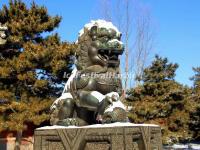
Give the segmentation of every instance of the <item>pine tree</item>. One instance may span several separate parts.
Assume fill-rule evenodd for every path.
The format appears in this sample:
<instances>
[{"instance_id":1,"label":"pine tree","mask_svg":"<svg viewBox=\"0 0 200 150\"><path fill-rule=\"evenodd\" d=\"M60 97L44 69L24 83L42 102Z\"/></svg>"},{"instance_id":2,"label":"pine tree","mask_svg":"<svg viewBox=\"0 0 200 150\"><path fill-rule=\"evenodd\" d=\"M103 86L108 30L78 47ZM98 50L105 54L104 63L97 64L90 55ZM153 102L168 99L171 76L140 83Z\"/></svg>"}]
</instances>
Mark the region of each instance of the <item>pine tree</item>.
<instances>
[{"instance_id":1,"label":"pine tree","mask_svg":"<svg viewBox=\"0 0 200 150\"><path fill-rule=\"evenodd\" d=\"M189 88L184 86L180 84L174 80L175 74L176 69L178 68L178 64L169 63L167 58L163 58L156 55L155 59L150 66L145 69L143 75L142 80L143 84L136 87L130 90L129 93L128 102L132 105L132 109L129 115L130 120L136 123L152 123L160 125L162 129L163 135L163 143L169 143L173 138L174 142L180 140L184 140L189 137L188 128L187 124L189 119L189 114L185 108L184 108L187 101L188 95L192 92Z\"/></svg>"},{"instance_id":2,"label":"pine tree","mask_svg":"<svg viewBox=\"0 0 200 150\"><path fill-rule=\"evenodd\" d=\"M194 92L199 95L200 95L200 67L196 67L198 68L193 68L193 70L195 73L194 77L193 77L190 79L194 81Z\"/></svg>"},{"instance_id":3,"label":"pine tree","mask_svg":"<svg viewBox=\"0 0 200 150\"><path fill-rule=\"evenodd\" d=\"M188 102L188 109L190 113L190 120L189 124L190 130L191 130L193 134L193 138L194 140L198 140L199 142L200 138L200 67L196 67L198 68L193 68L193 69L195 73L195 75L191 78L194 82L193 92L191 96L190 95L190 100Z\"/></svg>"},{"instance_id":4,"label":"pine tree","mask_svg":"<svg viewBox=\"0 0 200 150\"><path fill-rule=\"evenodd\" d=\"M26 123L31 122L39 126L44 121L49 119L48 110L52 102L61 92L62 84L66 79L63 78L64 71L65 72L69 73L72 65L72 61L71 57L76 46L67 42L62 42L57 34L48 34L58 26L62 18L58 16L53 17L49 15L47 10L45 7L37 5L33 2L29 8L20 0L10 0L8 7L5 4L1 10L0 8L0 23L8 27L8 34L7 41L4 45L0 47L0 102L2 102L0 105L0 131L6 130L15 131L21 131L26 129Z\"/></svg>"}]
</instances>

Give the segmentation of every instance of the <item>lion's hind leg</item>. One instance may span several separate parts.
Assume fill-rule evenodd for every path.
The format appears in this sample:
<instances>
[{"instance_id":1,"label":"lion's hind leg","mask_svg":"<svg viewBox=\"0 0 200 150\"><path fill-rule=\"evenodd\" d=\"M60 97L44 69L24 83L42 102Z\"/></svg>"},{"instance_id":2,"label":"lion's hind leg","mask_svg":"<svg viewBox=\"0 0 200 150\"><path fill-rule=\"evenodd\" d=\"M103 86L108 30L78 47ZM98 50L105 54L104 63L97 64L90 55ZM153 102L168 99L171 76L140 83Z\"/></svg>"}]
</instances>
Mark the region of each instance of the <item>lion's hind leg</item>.
<instances>
[{"instance_id":1,"label":"lion's hind leg","mask_svg":"<svg viewBox=\"0 0 200 150\"><path fill-rule=\"evenodd\" d=\"M62 97L62 96L54 102L50 109L50 121L51 125L58 125L60 121L65 120L63 119L71 118L73 117L75 104L73 98L68 96L69 97Z\"/></svg>"}]
</instances>

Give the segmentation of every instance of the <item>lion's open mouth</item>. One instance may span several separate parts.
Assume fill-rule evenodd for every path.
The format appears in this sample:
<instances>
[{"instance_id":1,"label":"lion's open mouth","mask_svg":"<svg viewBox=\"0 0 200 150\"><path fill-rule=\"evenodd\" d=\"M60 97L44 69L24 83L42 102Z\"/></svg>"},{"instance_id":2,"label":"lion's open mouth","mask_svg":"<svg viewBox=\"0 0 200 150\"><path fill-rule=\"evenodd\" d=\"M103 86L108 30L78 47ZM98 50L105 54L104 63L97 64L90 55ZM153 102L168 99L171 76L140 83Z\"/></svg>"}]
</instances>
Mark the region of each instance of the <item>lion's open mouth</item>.
<instances>
[{"instance_id":1,"label":"lion's open mouth","mask_svg":"<svg viewBox=\"0 0 200 150\"><path fill-rule=\"evenodd\" d=\"M109 64L107 65L111 65L114 66L119 65L119 55L122 53L115 51L117 50L107 50L101 49L99 50L98 51L98 57L104 61L105 61Z\"/></svg>"},{"instance_id":2,"label":"lion's open mouth","mask_svg":"<svg viewBox=\"0 0 200 150\"><path fill-rule=\"evenodd\" d=\"M109 57L107 55L100 52L99 51L98 56L101 60L105 61L109 60Z\"/></svg>"}]
</instances>

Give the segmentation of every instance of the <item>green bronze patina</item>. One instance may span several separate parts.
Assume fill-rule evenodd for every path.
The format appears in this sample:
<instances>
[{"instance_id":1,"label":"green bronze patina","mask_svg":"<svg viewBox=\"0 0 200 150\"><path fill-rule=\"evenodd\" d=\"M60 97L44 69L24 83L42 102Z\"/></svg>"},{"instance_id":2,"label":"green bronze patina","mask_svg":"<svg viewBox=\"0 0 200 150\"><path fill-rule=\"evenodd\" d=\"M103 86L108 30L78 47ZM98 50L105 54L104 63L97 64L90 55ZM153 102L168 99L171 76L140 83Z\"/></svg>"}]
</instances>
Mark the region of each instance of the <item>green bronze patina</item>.
<instances>
[{"instance_id":1,"label":"green bronze patina","mask_svg":"<svg viewBox=\"0 0 200 150\"><path fill-rule=\"evenodd\" d=\"M121 79L113 77L105 77L109 74L114 75L120 74L119 67L120 62L118 57L124 52L124 47L121 41L121 34L114 28L105 26L101 26L97 23L102 22L102 20L96 21L93 25L89 27L85 27L77 42L78 46L77 53L77 61L76 65L77 69L76 76L73 80L70 81L70 89L68 86L63 93L63 96L55 102L51 108L51 125L62 125L66 126L71 125L83 125L99 123L108 123L120 121L121 122L125 122L127 118L126 115L125 109L116 106L115 108L110 111L105 110L118 102L121 106L120 98L122 91ZM99 99L98 96L99 95L104 98ZM67 94L72 96L63 97ZM103 23L106 24L107 22L103 21Z\"/></svg>"}]
</instances>

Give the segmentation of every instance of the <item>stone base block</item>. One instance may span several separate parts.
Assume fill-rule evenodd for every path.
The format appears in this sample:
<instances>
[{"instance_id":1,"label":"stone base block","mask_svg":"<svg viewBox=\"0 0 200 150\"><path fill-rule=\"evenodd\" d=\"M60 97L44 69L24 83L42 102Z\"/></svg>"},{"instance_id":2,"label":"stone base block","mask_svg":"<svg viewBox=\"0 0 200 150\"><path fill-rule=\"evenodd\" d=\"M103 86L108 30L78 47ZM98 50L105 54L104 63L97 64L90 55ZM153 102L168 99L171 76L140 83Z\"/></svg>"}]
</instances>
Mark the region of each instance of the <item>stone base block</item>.
<instances>
[{"instance_id":1,"label":"stone base block","mask_svg":"<svg viewBox=\"0 0 200 150\"><path fill-rule=\"evenodd\" d=\"M112 123L114 124L97 125L93 125L81 127L69 126L71 127L56 126L44 127L36 129L34 135L34 150L162 150L161 135L161 130L159 126L155 125L142 124L122 123Z\"/></svg>"}]
</instances>

